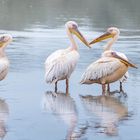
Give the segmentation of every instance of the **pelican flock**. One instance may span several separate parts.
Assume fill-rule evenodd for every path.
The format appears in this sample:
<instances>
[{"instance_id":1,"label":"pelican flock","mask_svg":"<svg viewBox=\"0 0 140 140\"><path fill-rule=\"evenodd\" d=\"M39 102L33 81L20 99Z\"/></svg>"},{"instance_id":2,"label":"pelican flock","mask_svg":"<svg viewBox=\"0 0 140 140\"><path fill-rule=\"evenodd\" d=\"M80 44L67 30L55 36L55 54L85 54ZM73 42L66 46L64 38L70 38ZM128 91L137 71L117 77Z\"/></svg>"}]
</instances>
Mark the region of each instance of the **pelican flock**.
<instances>
[{"instance_id":1,"label":"pelican flock","mask_svg":"<svg viewBox=\"0 0 140 140\"><path fill-rule=\"evenodd\" d=\"M45 79L47 83L54 83L55 85L55 91L57 91L57 82L61 80L66 80L66 90L68 90L68 86L69 80L71 74L74 70L75 68L80 55L79 55L78 51L78 47L74 39L73 35L76 35L86 46L90 47L88 43L84 37L80 32L78 29L78 24L76 22L72 21L68 21L65 25L66 27L66 31L71 43L70 47L69 47L65 49L58 50L53 53L49 56L48 57L45 62L45 71L46 69L45 75Z\"/></svg>"},{"instance_id":2,"label":"pelican flock","mask_svg":"<svg viewBox=\"0 0 140 140\"><path fill-rule=\"evenodd\" d=\"M101 41L106 39L111 38L104 47L104 51L102 54L101 58L89 65L89 66L86 70L82 76L81 81L80 83L85 84L90 84L97 83L102 85L102 94L104 95L106 91L106 85L108 85L108 91L110 91L110 83L120 80L120 91L123 91L122 86L122 82L126 80L128 77L128 68L131 67L137 68L136 66L129 61L125 54L118 52L112 50L112 46L117 40L119 36L120 32L118 28L114 27L108 28L106 33L98 37L89 43L88 42L80 32L78 29L78 26L76 22L72 21L69 21L65 24L66 28L67 34L70 40L71 44L69 48L58 50L56 51L49 56L48 57L45 62L45 79L47 83L54 83L55 85L55 91L57 91L57 82L61 80L66 80L66 91L68 91L69 79L76 66L77 62L79 58L78 47L74 39L74 35L76 35L86 46L90 48L90 45Z\"/></svg>"},{"instance_id":3,"label":"pelican flock","mask_svg":"<svg viewBox=\"0 0 140 140\"><path fill-rule=\"evenodd\" d=\"M89 43L90 45L94 43L99 42L103 40L108 38L112 38L112 40L108 42L105 46L105 49L100 59L99 59L88 66L88 67L82 76L81 81L82 84L90 84L97 83L102 85L102 94L105 95L106 89L106 84L109 84L119 80L120 79L124 76L125 77L126 72L127 74L128 67L132 67L137 68L135 65L128 61L127 57L122 53L116 52L111 50L112 45L118 38L119 34L119 30L116 28L109 28L107 32L108 33L106 33L95 39Z\"/></svg>"},{"instance_id":4,"label":"pelican flock","mask_svg":"<svg viewBox=\"0 0 140 140\"><path fill-rule=\"evenodd\" d=\"M75 41L74 36L74 35L78 37L87 47L91 48L90 45L101 41L106 39L111 38L104 47L104 51L102 54L101 58L94 62L89 65L83 74L80 83L85 84L90 84L97 83L102 85L102 94L105 95L106 89L106 85L108 85L108 90L109 88L109 84L114 82L120 80L120 91L122 91L122 82L128 78L128 68L130 67L137 68L135 64L131 63L128 59L125 54L118 52L112 50L112 46L117 40L119 36L120 32L118 28L114 27L109 28L108 27L107 32L93 40L89 43L85 38L80 32L78 29L78 25L76 22L72 21L68 21L65 25L67 34L71 43L69 47L65 49L61 49L54 52L50 55L47 58L45 62L45 81L48 83L54 83L55 85L55 92L57 92L57 85L58 81L62 80L66 80L66 93L68 93L68 91L69 79L76 66L78 60L80 56L78 51L78 47ZM3 80L6 76L8 72L9 65L9 61L5 53L5 48L12 40L12 36L8 34L3 34L1 35L0 36L0 80Z\"/></svg>"},{"instance_id":5,"label":"pelican flock","mask_svg":"<svg viewBox=\"0 0 140 140\"><path fill-rule=\"evenodd\" d=\"M8 44L12 41L12 36L8 34L4 34L0 35L0 80L3 80L6 76L8 72L9 65L9 61L5 53L5 49Z\"/></svg>"}]
</instances>

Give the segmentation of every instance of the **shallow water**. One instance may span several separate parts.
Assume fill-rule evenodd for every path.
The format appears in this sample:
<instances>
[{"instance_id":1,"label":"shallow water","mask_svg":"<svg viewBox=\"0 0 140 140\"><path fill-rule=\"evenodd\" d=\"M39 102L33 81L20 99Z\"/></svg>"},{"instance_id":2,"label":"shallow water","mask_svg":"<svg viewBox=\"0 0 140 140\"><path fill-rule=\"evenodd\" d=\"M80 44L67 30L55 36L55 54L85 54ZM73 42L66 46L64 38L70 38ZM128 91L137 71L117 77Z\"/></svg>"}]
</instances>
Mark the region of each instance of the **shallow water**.
<instances>
[{"instance_id":1,"label":"shallow water","mask_svg":"<svg viewBox=\"0 0 140 140\"><path fill-rule=\"evenodd\" d=\"M59 91L57 94L52 91L54 91L53 86L46 84L44 80L44 63L47 56L54 51L58 49L67 47L70 44L66 34L64 25L67 20L74 20L79 24L79 28L83 34L84 33L88 40L90 40L104 32L109 26L117 26L121 32L119 40L115 43L114 48L115 50L123 52L134 62L140 67L139 45L140 47L140 17L139 19L140 8L139 10L140 0L104 0L104 2L101 0L45 0L40 1L36 0L0 0L0 33L10 33L14 38L13 42L6 49L7 55L11 63L11 67L7 76L4 80L0 82L0 137L4 137L5 140L58 140L71 139L90 140L97 139L127 140L136 140L140 139L139 129L140 123L140 94L139 96L140 76L139 69L129 69L130 77L124 85L124 90L127 94L127 98L117 94L114 96L101 97L101 87L98 85L92 85L88 86L79 84L80 78L86 67L92 62L100 57L102 50L102 46L105 42L99 43L94 46L92 50L87 49L84 45L77 40L81 57L75 71L72 75L70 81L70 94L66 97L65 90L65 82L63 81L59 83ZM114 90L118 89L119 83L117 82L111 85L111 89Z\"/></svg>"}]
</instances>

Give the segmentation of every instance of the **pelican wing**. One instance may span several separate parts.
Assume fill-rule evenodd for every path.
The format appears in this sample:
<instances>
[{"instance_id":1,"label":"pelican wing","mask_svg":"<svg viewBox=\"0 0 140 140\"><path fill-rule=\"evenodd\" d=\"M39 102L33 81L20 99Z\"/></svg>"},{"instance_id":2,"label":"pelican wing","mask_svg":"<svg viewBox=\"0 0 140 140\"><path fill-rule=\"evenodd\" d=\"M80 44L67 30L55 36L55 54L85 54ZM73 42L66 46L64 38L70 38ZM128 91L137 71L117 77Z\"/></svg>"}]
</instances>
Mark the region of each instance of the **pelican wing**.
<instances>
[{"instance_id":1,"label":"pelican wing","mask_svg":"<svg viewBox=\"0 0 140 140\"><path fill-rule=\"evenodd\" d=\"M77 51L73 50L73 51L67 49L65 50L59 50L55 52L47 58L47 59L45 63L46 72L45 77L47 83L52 83L62 79L64 79L69 77L73 71L75 67L79 57L79 53L78 55Z\"/></svg>"},{"instance_id":2,"label":"pelican wing","mask_svg":"<svg viewBox=\"0 0 140 140\"><path fill-rule=\"evenodd\" d=\"M4 70L5 72L5 70L7 67L7 65L3 63L0 62L0 75Z\"/></svg>"},{"instance_id":3,"label":"pelican wing","mask_svg":"<svg viewBox=\"0 0 140 140\"><path fill-rule=\"evenodd\" d=\"M98 80L103 77L111 74L117 70L120 66L120 61L117 59L109 57L103 57L98 60L89 65L89 66L86 70L82 76L82 78L81 83L85 83L86 81L97 80Z\"/></svg>"},{"instance_id":4,"label":"pelican wing","mask_svg":"<svg viewBox=\"0 0 140 140\"><path fill-rule=\"evenodd\" d=\"M9 61L7 59L3 58L1 58L0 61L0 80L4 79L8 72L9 65Z\"/></svg>"}]
</instances>

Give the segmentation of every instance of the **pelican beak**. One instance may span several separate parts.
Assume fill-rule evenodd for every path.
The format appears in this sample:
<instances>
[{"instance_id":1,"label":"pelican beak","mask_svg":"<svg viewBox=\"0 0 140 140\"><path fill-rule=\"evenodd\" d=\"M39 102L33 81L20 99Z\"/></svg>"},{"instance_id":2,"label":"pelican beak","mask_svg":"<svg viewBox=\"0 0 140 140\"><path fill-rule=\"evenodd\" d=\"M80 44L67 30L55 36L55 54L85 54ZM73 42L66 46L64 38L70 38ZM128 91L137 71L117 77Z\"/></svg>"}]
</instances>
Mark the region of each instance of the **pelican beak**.
<instances>
[{"instance_id":1,"label":"pelican beak","mask_svg":"<svg viewBox=\"0 0 140 140\"><path fill-rule=\"evenodd\" d=\"M87 47L91 48L89 44L81 33L78 29L79 28L76 28L72 30L72 33L76 35Z\"/></svg>"},{"instance_id":2,"label":"pelican beak","mask_svg":"<svg viewBox=\"0 0 140 140\"><path fill-rule=\"evenodd\" d=\"M134 68L138 68L136 65L121 57L115 53L113 53L113 57L117 58L118 59L123 63L126 65Z\"/></svg>"},{"instance_id":3,"label":"pelican beak","mask_svg":"<svg viewBox=\"0 0 140 140\"><path fill-rule=\"evenodd\" d=\"M99 42L106 39L114 37L112 36L114 35L108 32L107 32L102 35L93 40L89 43L89 45Z\"/></svg>"}]
</instances>

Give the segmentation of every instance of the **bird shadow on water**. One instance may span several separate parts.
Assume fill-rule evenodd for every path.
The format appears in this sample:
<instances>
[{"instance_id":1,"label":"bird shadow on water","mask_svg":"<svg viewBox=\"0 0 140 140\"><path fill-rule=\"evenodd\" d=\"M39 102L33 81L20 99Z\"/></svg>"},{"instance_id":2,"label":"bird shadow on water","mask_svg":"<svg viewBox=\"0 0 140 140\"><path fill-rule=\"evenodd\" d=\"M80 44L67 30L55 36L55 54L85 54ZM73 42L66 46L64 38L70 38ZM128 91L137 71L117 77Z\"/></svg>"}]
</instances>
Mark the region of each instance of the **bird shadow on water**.
<instances>
[{"instance_id":1,"label":"bird shadow on water","mask_svg":"<svg viewBox=\"0 0 140 140\"><path fill-rule=\"evenodd\" d=\"M7 131L6 124L8 116L9 116L9 109L8 104L5 102L6 101L0 98L0 138L3 139L4 139L5 135L6 137Z\"/></svg>"},{"instance_id":2,"label":"bird shadow on water","mask_svg":"<svg viewBox=\"0 0 140 140\"><path fill-rule=\"evenodd\" d=\"M126 99L121 99L125 97L119 96L117 97L113 95L111 97L110 95L104 96L101 95L99 96L85 95L87 96L80 95L80 98L85 110L88 114L90 116L87 121L88 121L89 127L88 129L94 129L96 133L102 133L107 135L108 136L118 136L119 134L119 126L121 123L122 122L126 121L130 117L130 113L128 111L128 107L125 105Z\"/></svg>"},{"instance_id":3,"label":"bird shadow on water","mask_svg":"<svg viewBox=\"0 0 140 140\"><path fill-rule=\"evenodd\" d=\"M116 96L121 99L127 99L127 93L122 89L120 90L115 90L113 91L107 90L106 94L110 96Z\"/></svg>"},{"instance_id":4,"label":"bird shadow on water","mask_svg":"<svg viewBox=\"0 0 140 140\"><path fill-rule=\"evenodd\" d=\"M78 120L78 116L76 106L74 101L72 97L67 93L67 94L62 92L58 92L46 91L43 98L42 103L43 110L47 112L49 111L57 117L59 117L67 126L68 127L66 136L65 137L66 140L71 140Z\"/></svg>"}]
</instances>

